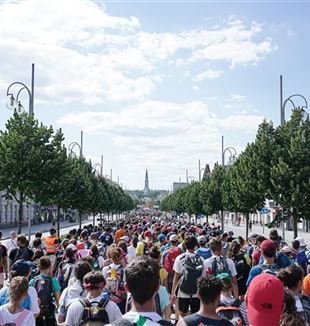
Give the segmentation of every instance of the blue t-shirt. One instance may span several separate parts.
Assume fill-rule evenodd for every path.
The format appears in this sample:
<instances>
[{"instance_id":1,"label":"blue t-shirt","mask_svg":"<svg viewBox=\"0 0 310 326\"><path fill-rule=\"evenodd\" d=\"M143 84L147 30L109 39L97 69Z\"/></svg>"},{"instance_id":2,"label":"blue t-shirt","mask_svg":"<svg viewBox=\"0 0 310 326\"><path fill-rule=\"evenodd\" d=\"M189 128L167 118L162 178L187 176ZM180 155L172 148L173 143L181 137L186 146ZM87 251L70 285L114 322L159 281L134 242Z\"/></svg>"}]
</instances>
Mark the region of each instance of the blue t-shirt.
<instances>
[{"instance_id":1,"label":"blue t-shirt","mask_svg":"<svg viewBox=\"0 0 310 326\"><path fill-rule=\"evenodd\" d=\"M196 250L196 254L203 258L205 260L211 257L212 255L211 250L208 248L202 248L204 247L200 248Z\"/></svg>"},{"instance_id":2,"label":"blue t-shirt","mask_svg":"<svg viewBox=\"0 0 310 326\"><path fill-rule=\"evenodd\" d=\"M54 294L56 292L60 292L61 290L61 288L58 281L55 277L51 277L53 290ZM44 274L40 274L40 275L31 280L30 279L29 285L32 286L33 286L34 281L38 278L50 278L50 276Z\"/></svg>"},{"instance_id":3,"label":"blue t-shirt","mask_svg":"<svg viewBox=\"0 0 310 326\"><path fill-rule=\"evenodd\" d=\"M246 284L247 288L254 277L263 273L263 271L269 270L271 272L269 273L276 274L276 273L278 270L279 269L277 264L270 265L264 264L258 264L260 265L253 266L250 271Z\"/></svg>"}]
</instances>

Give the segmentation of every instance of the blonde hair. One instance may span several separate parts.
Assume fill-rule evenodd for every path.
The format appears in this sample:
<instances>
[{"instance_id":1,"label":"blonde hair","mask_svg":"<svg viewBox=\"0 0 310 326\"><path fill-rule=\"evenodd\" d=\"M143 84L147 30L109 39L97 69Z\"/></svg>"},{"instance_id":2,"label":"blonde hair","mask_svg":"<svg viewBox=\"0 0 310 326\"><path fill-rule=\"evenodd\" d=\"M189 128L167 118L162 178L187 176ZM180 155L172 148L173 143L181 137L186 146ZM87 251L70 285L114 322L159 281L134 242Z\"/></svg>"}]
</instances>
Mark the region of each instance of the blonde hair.
<instances>
[{"instance_id":1,"label":"blonde hair","mask_svg":"<svg viewBox=\"0 0 310 326\"><path fill-rule=\"evenodd\" d=\"M11 280L9 290L9 294L11 301L12 304L14 304L23 296L27 293L29 287L27 278L22 276L16 276Z\"/></svg>"}]
</instances>

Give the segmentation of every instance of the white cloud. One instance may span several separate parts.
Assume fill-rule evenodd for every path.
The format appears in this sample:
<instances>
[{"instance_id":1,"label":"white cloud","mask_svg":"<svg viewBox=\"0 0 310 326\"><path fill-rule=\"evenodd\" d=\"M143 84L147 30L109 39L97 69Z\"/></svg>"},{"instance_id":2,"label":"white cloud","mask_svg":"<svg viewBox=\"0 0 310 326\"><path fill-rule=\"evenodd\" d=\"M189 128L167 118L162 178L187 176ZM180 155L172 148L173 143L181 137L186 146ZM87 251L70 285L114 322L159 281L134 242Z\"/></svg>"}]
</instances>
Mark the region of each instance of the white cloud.
<instances>
[{"instance_id":1,"label":"white cloud","mask_svg":"<svg viewBox=\"0 0 310 326\"><path fill-rule=\"evenodd\" d=\"M71 113L64 116L58 122L63 125L72 125L84 129L85 133L107 136L112 139L114 146L120 149L122 153L118 158L127 171L142 171L147 165L151 171L161 171L159 178L169 175L173 178L177 178L179 173L187 167L193 166L198 158L207 157L208 163L212 164L220 159L220 141L223 130L229 130L230 134L239 135L246 133L254 136L258 125L263 120L262 116L256 115L236 114L221 118L211 112L205 103L198 101L186 103L178 103L154 101L147 101L137 105L124 107L117 112L95 112ZM243 142L233 144L238 149L242 147Z\"/></svg>"},{"instance_id":2,"label":"white cloud","mask_svg":"<svg viewBox=\"0 0 310 326\"><path fill-rule=\"evenodd\" d=\"M272 40L264 35L263 26L255 22L248 23L232 17L221 26L205 27L177 32L146 32L137 17L122 17L110 15L105 6L89 0L68 0L64 1L46 0L27 0L12 2L1 2L0 7L1 36L0 41L0 58L1 62L0 73L5 84L20 77L21 72L25 70L25 64L36 62L36 93L37 101L56 103L82 102L86 104L94 105L110 101L142 101L155 92L159 84L165 81L164 77L167 66L176 69L175 78L179 78L176 67L196 65L201 61L205 66L212 61L228 62L232 68L239 64L255 64L266 55L275 49ZM200 80L218 78L222 72L210 68L196 77ZM192 75L183 77L181 71L180 78L193 78ZM167 74L165 78L173 78Z\"/></svg>"},{"instance_id":3,"label":"white cloud","mask_svg":"<svg viewBox=\"0 0 310 326\"><path fill-rule=\"evenodd\" d=\"M232 100L236 101L237 102L243 102L245 100L245 96L244 95L236 94L231 94L230 96Z\"/></svg>"},{"instance_id":4,"label":"white cloud","mask_svg":"<svg viewBox=\"0 0 310 326\"><path fill-rule=\"evenodd\" d=\"M205 80L217 79L218 78L222 75L223 72L219 70L216 70L208 69L203 72L197 75L194 79L195 81L200 82L204 81Z\"/></svg>"},{"instance_id":5,"label":"white cloud","mask_svg":"<svg viewBox=\"0 0 310 326\"><path fill-rule=\"evenodd\" d=\"M193 85L193 90L195 91L199 91L200 89L200 87L196 85Z\"/></svg>"}]
</instances>

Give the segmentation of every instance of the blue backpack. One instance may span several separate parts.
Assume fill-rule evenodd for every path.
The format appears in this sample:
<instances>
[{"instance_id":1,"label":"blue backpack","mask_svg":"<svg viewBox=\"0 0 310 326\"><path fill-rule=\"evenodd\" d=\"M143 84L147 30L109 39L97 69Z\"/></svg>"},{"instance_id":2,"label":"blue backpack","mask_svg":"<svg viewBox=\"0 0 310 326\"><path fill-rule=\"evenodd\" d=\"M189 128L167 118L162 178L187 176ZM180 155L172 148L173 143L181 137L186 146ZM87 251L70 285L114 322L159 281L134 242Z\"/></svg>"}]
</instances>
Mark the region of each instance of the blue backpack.
<instances>
[{"instance_id":1,"label":"blue backpack","mask_svg":"<svg viewBox=\"0 0 310 326\"><path fill-rule=\"evenodd\" d=\"M5 287L2 294L0 297L0 306L1 306L10 302L9 291L8 287ZM31 300L29 295L27 295L24 300L22 304L22 307L25 309L30 310L31 304Z\"/></svg>"}]
</instances>

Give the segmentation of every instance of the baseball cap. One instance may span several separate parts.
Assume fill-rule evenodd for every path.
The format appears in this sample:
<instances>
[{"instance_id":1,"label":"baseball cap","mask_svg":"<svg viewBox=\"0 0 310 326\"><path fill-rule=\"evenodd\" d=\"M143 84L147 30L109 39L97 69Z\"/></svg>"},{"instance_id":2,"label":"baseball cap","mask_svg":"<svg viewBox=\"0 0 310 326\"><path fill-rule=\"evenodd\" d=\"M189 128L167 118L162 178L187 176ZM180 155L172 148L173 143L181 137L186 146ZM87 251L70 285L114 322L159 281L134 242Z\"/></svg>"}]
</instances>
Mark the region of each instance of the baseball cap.
<instances>
[{"instance_id":1,"label":"baseball cap","mask_svg":"<svg viewBox=\"0 0 310 326\"><path fill-rule=\"evenodd\" d=\"M171 234L169 238L169 241L176 242L178 242L178 236L175 234Z\"/></svg>"},{"instance_id":2,"label":"baseball cap","mask_svg":"<svg viewBox=\"0 0 310 326\"><path fill-rule=\"evenodd\" d=\"M67 249L71 249L72 251L76 251L77 249L77 248L74 244L70 243L69 243L66 248Z\"/></svg>"},{"instance_id":3,"label":"baseball cap","mask_svg":"<svg viewBox=\"0 0 310 326\"><path fill-rule=\"evenodd\" d=\"M258 234L254 233L252 233L247 237L251 240L253 240L257 238L258 236Z\"/></svg>"},{"instance_id":4,"label":"baseball cap","mask_svg":"<svg viewBox=\"0 0 310 326\"><path fill-rule=\"evenodd\" d=\"M276 252L276 246L274 242L275 241L269 240L265 240L261 243L260 247L263 252L274 253Z\"/></svg>"},{"instance_id":5,"label":"baseball cap","mask_svg":"<svg viewBox=\"0 0 310 326\"><path fill-rule=\"evenodd\" d=\"M285 253L289 253L293 251L292 250L289 246L286 245L280 250Z\"/></svg>"},{"instance_id":6,"label":"baseball cap","mask_svg":"<svg viewBox=\"0 0 310 326\"><path fill-rule=\"evenodd\" d=\"M273 275L266 273L257 276L252 280L250 284L248 289L248 293L246 297L246 302L248 313L248 319L249 323L253 326L259 326L263 325L274 326L279 325L279 322L283 307L284 301L284 287L280 280Z\"/></svg>"},{"instance_id":7,"label":"baseball cap","mask_svg":"<svg viewBox=\"0 0 310 326\"><path fill-rule=\"evenodd\" d=\"M202 235L197 238L198 242L198 243L203 244L207 242L207 240L205 236L203 235Z\"/></svg>"},{"instance_id":8,"label":"baseball cap","mask_svg":"<svg viewBox=\"0 0 310 326\"><path fill-rule=\"evenodd\" d=\"M164 234L159 234L158 236L158 240L161 242L165 241L166 237Z\"/></svg>"},{"instance_id":9,"label":"baseball cap","mask_svg":"<svg viewBox=\"0 0 310 326\"><path fill-rule=\"evenodd\" d=\"M295 238L295 240L299 241L300 247L305 247L306 245L304 238L300 237L296 237L298 238Z\"/></svg>"},{"instance_id":10,"label":"baseball cap","mask_svg":"<svg viewBox=\"0 0 310 326\"><path fill-rule=\"evenodd\" d=\"M152 235L151 231L150 230L146 230L144 233L144 238L149 237L153 236Z\"/></svg>"},{"instance_id":11,"label":"baseball cap","mask_svg":"<svg viewBox=\"0 0 310 326\"><path fill-rule=\"evenodd\" d=\"M30 261L27 261L23 259L19 259L12 265L11 270L11 271L15 271L18 275L19 276L27 276L30 271L33 265L32 264Z\"/></svg>"}]
</instances>

